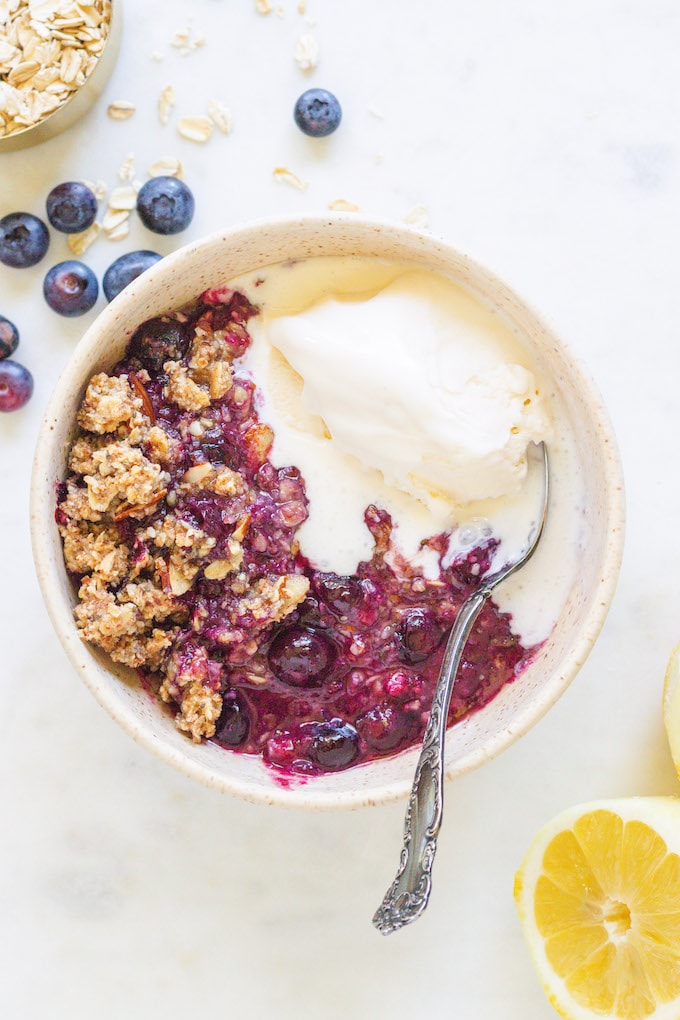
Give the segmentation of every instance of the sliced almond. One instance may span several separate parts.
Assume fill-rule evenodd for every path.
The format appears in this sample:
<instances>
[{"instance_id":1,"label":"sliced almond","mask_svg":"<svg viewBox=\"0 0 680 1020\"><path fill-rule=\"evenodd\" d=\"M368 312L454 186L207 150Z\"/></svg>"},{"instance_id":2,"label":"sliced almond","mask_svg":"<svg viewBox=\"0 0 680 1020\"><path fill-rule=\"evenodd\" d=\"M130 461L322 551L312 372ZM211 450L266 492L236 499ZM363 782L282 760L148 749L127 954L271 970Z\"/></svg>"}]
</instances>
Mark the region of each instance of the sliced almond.
<instances>
[{"instance_id":1,"label":"sliced almond","mask_svg":"<svg viewBox=\"0 0 680 1020\"><path fill-rule=\"evenodd\" d=\"M192 467L187 470L182 477L182 483L189 485L196 484L204 480L213 473L213 468L211 464L207 463L203 463Z\"/></svg>"},{"instance_id":2,"label":"sliced almond","mask_svg":"<svg viewBox=\"0 0 680 1020\"><path fill-rule=\"evenodd\" d=\"M199 143L204 143L209 140L213 132L214 124L210 117L206 116L197 115L180 118L178 122L177 129L179 134L186 139Z\"/></svg>"},{"instance_id":3,"label":"sliced almond","mask_svg":"<svg viewBox=\"0 0 680 1020\"><path fill-rule=\"evenodd\" d=\"M268 15L272 10L270 0L255 0L255 9L258 14L263 15Z\"/></svg>"},{"instance_id":4,"label":"sliced almond","mask_svg":"<svg viewBox=\"0 0 680 1020\"><path fill-rule=\"evenodd\" d=\"M136 111L136 106L130 102L120 100L110 103L107 109L107 113L110 118L117 121L123 121L128 119L133 116Z\"/></svg>"},{"instance_id":5,"label":"sliced almond","mask_svg":"<svg viewBox=\"0 0 680 1020\"><path fill-rule=\"evenodd\" d=\"M178 570L171 561L168 566L168 573L170 586L171 590L174 595L183 595L192 588L193 578L189 578Z\"/></svg>"},{"instance_id":6,"label":"sliced almond","mask_svg":"<svg viewBox=\"0 0 680 1020\"><path fill-rule=\"evenodd\" d=\"M287 167L280 166L274 168L273 175L276 179L293 187L304 192L308 186L308 182L302 179Z\"/></svg>"},{"instance_id":7,"label":"sliced almond","mask_svg":"<svg viewBox=\"0 0 680 1020\"><path fill-rule=\"evenodd\" d=\"M251 672L246 672L245 678L249 683L258 686L262 686L268 684L268 678L264 676Z\"/></svg>"},{"instance_id":8,"label":"sliced almond","mask_svg":"<svg viewBox=\"0 0 680 1020\"><path fill-rule=\"evenodd\" d=\"M223 580L233 569L233 565L230 560L223 559L213 561L205 568L204 573L205 578L212 580Z\"/></svg>"},{"instance_id":9,"label":"sliced almond","mask_svg":"<svg viewBox=\"0 0 680 1020\"><path fill-rule=\"evenodd\" d=\"M239 542L241 542L248 532L251 521L251 514L246 514L239 522L232 534L231 538Z\"/></svg>"},{"instance_id":10,"label":"sliced almond","mask_svg":"<svg viewBox=\"0 0 680 1020\"><path fill-rule=\"evenodd\" d=\"M116 548L104 556L97 566L97 570L101 573L110 571L114 564L117 551Z\"/></svg>"}]
</instances>

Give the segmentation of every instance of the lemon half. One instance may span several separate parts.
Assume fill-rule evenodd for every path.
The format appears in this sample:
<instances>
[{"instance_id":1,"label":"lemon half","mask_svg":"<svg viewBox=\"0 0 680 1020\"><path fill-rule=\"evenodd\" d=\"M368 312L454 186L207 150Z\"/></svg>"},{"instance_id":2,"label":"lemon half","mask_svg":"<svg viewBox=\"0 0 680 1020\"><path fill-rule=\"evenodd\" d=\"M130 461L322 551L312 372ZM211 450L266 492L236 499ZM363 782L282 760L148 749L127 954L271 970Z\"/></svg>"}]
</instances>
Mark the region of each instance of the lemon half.
<instances>
[{"instance_id":1,"label":"lemon half","mask_svg":"<svg viewBox=\"0 0 680 1020\"><path fill-rule=\"evenodd\" d=\"M571 1020L590 1020L594 1017L610 1017L625 1020L680 1020L680 799L661 797L603 801L575 807L556 817L535 836L516 876L514 895L524 934L546 993L560 1015Z\"/></svg>"}]
</instances>

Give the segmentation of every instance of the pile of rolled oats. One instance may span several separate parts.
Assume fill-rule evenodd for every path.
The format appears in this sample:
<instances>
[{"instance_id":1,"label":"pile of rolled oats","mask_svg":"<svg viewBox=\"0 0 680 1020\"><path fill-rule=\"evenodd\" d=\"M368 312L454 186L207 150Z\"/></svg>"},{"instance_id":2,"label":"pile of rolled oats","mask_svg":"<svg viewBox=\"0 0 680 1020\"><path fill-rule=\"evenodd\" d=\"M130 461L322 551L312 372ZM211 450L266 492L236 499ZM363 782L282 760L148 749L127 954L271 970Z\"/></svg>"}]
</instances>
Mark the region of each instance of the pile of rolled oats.
<instances>
[{"instance_id":1,"label":"pile of rolled oats","mask_svg":"<svg viewBox=\"0 0 680 1020\"><path fill-rule=\"evenodd\" d=\"M86 80L94 69L105 45L110 26L111 0L0 0L0 137L8 136L37 124L57 110Z\"/></svg>"}]
</instances>

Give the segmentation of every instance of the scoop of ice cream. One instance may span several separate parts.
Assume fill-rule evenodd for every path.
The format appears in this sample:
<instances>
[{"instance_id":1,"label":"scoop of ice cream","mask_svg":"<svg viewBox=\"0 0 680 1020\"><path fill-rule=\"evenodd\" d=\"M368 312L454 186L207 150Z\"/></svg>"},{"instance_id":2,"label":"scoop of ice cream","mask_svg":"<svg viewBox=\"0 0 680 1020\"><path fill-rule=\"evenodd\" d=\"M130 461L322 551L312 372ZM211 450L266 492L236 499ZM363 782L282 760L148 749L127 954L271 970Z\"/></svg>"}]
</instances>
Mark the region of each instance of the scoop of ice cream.
<instances>
[{"instance_id":1,"label":"scoop of ice cream","mask_svg":"<svg viewBox=\"0 0 680 1020\"><path fill-rule=\"evenodd\" d=\"M527 444L549 437L549 419L524 350L500 319L496 329L489 327L490 311L465 291L432 274L416 271L405 273L368 300L350 301L327 297L296 315L273 318L268 325L269 339L303 380L302 402L307 413L322 418L333 446L382 474L386 482L426 503L441 497L459 504L517 493L525 476Z\"/></svg>"}]
</instances>

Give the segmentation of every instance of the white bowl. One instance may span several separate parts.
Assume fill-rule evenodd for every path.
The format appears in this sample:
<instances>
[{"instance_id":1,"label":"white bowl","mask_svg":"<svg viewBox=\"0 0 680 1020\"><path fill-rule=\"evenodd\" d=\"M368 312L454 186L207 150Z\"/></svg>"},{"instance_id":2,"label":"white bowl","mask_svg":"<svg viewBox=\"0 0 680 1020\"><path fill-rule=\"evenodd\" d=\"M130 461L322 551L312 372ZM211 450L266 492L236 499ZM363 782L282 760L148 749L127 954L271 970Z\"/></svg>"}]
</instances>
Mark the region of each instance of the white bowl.
<instances>
[{"instance_id":1,"label":"white bowl","mask_svg":"<svg viewBox=\"0 0 680 1020\"><path fill-rule=\"evenodd\" d=\"M580 565L553 630L535 660L487 706L450 729L446 747L446 776L453 777L484 763L526 732L562 694L585 660L604 622L615 588L622 553L624 506L621 467L608 415L587 374L567 348L507 286L481 266L435 238L404 226L339 215L255 223L216 234L171 253L130 285L96 319L79 344L57 386L46 413L38 441L33 472L31 518L34 559L47 610L68 655L95 697L135 740L184 773L214 787L256 802L312 808L361 807L399 798L409 791L418 754L416 749L336 773L285 786L255 757L228 752L212 744L193 745L136 682L133 670L112 663L104 653L80 640L72 617L76 596L65 569L60 538L54 521L55 483L63 478L78 407L90 376L119 361L135 327L146 319L185 304L209 286L217 285L250 270L288 260L323 255L359 255L406 262L443 273L481 296L519 332L557 395L564 422L572 431L585 495L578 506L568 478L555 479L551 500L562 508L557 520L579 517L580 547L570 553Z\"/></svg>"}]
</instances>

